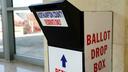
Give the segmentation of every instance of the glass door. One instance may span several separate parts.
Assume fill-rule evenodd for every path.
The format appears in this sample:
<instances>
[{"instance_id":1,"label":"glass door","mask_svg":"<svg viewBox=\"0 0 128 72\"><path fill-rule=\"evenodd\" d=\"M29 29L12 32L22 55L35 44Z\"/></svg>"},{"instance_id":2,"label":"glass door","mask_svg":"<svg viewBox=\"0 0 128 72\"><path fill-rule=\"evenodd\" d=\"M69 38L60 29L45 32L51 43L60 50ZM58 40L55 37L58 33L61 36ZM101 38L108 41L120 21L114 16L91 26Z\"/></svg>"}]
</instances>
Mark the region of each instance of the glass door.
<instances>
[{"instance_id":1,"label":"glass door","mask_svg":"<svg viewBox=\"0 0 128 72\"><path fill-rule=\"evenodd\" d=\"M25 9L28 8L29 5L43 3L43 0L12 0L13 2L13 8L17 9L19 10L13 10L14 13L13 13L15 34L15 46L16 44L15 51L16 49L15 59L20 60L31 63L39 65L43 65L43 38L44 36L39 26L39 25L34 16L33 13L31 13L29 9Z\"/></svg>"},{"instance_id":2,"label":"glass door","mask_svg":"<svg viewBox=\"0 0 128 72\"><path fill-rule=\"evenodd\" d=\"M33 14L28 10L22 10L18 11L14 11L14 20L15 32L16 48L16 54L17 56L21 56L31 58L43 60L43 34L39 26L39 25L36 20Z\"/></svg>"}]
</instances>

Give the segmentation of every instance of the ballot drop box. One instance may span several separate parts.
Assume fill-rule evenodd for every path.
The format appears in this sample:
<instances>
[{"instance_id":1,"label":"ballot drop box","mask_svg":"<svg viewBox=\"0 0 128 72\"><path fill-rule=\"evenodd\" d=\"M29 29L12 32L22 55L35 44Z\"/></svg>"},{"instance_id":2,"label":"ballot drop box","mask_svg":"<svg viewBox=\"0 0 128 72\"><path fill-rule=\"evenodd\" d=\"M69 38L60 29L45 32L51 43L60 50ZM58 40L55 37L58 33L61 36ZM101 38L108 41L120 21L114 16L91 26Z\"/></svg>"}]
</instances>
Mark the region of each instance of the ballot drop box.
<instances>
[{"instance_id":1,"label":"ballot drop box","mask_svg":"<svg viewBox=\"0 0 128 72\"><path fill-rule=\"evenodd\" d=\"M47 40L48 45L47 50L47 56L45 56L43 57L48 59L43 62L47 63L47 71L50 72L112 72L112 19L112 12L103 12L105 11L99 12L94 11L90 12L82 11L73 5L69 2L65 0L64 1L46 4L29 6L30 10L32 11L36 18Z\"/></svg>"}]
</instances>

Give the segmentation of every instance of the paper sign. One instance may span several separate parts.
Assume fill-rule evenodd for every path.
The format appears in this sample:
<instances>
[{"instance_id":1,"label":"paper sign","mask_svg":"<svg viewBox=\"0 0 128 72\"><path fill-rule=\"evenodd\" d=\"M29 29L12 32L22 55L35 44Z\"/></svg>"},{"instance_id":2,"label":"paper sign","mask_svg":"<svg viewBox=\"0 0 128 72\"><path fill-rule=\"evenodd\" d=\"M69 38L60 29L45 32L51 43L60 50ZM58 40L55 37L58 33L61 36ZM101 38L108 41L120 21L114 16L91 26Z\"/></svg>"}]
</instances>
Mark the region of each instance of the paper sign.
<instances>
[{"instance_id":1,"label":"paper sign","mask_svg":"<svg viewBox=\"0 0 128 72\"><path fill-rule=\"evenodd\" d=\"M55 10L51 11L43 11L37 12L37 14L40 20L43 25L44 26L48 26L61 27L68 27L68 25L65 18L63 13L62 10Z\"/></svg>"}]
</instances>

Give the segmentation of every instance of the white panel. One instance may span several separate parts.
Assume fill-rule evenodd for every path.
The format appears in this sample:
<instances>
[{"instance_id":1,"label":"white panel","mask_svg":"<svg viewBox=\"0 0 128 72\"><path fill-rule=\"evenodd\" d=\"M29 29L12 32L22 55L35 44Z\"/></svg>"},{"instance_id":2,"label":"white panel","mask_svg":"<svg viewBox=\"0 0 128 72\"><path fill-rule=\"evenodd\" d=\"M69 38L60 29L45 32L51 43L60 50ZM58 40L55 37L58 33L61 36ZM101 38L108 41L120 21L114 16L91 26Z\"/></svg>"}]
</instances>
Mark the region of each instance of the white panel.
<instances>
[{"instance_id":1,"label":"white panel","mask_svg":"<svg viewBox=\"0 0 128 72\"><path fill-rule=\"evenodd\" d=\"M84 35L85 39L85 71L88 72L111 72L111 67L112 61L111 56L112 58L111 50L112 52L112 44L111 46L112 42L112 12L85 12L85 37Z\"/></svg>"},{"instance_id":2,"label":"white panel","mask_svg":"<svg viewBox=\"0 0 128 72\"><path fill-rule=\"evenodd\" d=\"M76 51L65 49L54 47L50 47L49 45L49 69L50 71L48 72L83 72L82 69L82 63L83 65L82 60L82 52ZM63 61L64 59L63 63L61 59L63 58L64 55L64 57ZM64 62L65 65L63 65Z\"/></svg>"}]
</instances>

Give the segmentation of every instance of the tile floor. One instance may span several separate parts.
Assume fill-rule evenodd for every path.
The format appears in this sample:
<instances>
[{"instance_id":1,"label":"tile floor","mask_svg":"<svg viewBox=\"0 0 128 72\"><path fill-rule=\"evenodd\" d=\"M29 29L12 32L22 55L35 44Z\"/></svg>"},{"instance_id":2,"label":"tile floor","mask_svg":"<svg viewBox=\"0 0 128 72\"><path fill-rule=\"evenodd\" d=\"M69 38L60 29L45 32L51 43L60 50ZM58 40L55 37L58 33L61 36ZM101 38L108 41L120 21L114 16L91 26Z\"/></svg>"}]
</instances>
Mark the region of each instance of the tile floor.
<instances>
[{"instance_id":1,"label":"tile floor","mask_svg":"<svg viewBox=\"0 0 128 72\"><path fill-rule=\"evenodd\" d=\"M16 61L10 62L12 63L2 60L0 60L0 72L44 72L43 67L44 66L40 67L42 66L38 66L34 65L21 62Z\"/></svg>"}]
</instances>

